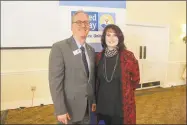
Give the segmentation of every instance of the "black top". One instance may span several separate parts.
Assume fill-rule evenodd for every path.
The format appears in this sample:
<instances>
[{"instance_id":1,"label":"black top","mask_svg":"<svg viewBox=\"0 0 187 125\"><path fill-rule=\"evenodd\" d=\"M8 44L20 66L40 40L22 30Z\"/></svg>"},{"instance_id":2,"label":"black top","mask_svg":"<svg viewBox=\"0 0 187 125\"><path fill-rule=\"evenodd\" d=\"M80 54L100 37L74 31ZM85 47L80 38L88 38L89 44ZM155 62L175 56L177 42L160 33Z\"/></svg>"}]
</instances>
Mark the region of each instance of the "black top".
<instances>
[{"instance_id":1,"label":"black top","mask_svg":"<svg viewBox=\"0 0 187 125\"><path fill-rule=\"evenodd\" d=\"M113 71L114 71L114 67L116 63L116 61L117 55L116 55L112 57L105 57L103 56L100 61L98 66L97 73L98 80L100 85L99 86L97 100L97 105L96 112L104 115L115 116L123 116L122 111L121 91L121 87L120 68L120 58L118 57L116 70L115 70L112 81L111 82L107 82L104 76L105 74L105 63L104 58L106 58L106 73L108 80L111 80L111 76Z\"/></svg>"}]
</instances>

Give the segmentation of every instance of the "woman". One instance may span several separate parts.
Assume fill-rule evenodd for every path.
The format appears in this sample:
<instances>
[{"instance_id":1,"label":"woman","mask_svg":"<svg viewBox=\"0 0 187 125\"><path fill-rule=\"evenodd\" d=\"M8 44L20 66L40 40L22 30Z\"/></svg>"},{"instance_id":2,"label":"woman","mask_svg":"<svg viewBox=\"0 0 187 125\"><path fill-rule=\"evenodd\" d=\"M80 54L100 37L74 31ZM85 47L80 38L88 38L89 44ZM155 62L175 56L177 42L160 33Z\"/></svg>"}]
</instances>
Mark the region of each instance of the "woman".
<instances>
[{"instance_id":1,"label":"woman","mask_svg":"<svg viewBox=\"0 0 187 125\"><path fill-rule=\"evenodd\" d=\"M96 59L96 65L97 69L96 78L96 99L97 103L96 110L98 122L103 119L106 125L115 124L136 124L136 116L135 101L134 92L138 83L139 83L140 79L138 62L133 53L127 50L124 44L124 37L122 32L118 26L111 24L106 26L104 30L102 35L101 42L103 49L103 51L97 54Z\"/></svg>"}]
</instances>

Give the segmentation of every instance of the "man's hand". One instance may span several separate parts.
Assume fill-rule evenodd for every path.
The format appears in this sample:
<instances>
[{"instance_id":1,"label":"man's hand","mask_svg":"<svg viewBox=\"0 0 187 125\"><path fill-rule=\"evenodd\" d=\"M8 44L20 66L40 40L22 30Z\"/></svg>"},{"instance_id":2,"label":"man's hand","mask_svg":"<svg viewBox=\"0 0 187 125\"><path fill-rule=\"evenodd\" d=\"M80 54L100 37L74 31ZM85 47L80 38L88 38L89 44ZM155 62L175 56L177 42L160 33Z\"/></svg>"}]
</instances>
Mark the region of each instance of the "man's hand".
<instances>
[{"instance_id":1,"label":"man's hand","mask_svg":"<svg viewBox=\"0 0 187 125\"><path fill-rule=\"evenodd\" d=\"M68 124L68 120L70 120L71 119L68 113L67 113L63 115L58 115L57 117L58 121L59 121L65 124Z\"/></svg>"},{"instance_id":2,"label":"man's hand","mask_svg":"<svg viewBox=\"0 0 187 125\"><path fill-rule=\"evenodd\" d=\"M92 112L95 112L96 110L96 104L92 104Z\"/></svg>"}]
</instances>

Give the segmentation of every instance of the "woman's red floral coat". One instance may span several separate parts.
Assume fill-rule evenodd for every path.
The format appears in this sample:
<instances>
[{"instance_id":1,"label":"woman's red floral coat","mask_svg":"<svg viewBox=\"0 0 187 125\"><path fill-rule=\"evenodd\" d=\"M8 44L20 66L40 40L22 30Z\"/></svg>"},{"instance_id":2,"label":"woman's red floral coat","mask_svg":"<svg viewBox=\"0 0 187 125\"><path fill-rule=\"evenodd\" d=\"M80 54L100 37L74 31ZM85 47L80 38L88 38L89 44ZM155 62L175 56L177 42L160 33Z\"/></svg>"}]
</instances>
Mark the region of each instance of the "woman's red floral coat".
<instances>
[{"instance_id":1,"label":"woman's red floral coat","mask_svg":"<svg viewBox=\"0 0 187 125\"><path fill-rule=\"evenodd\" d=\"M122 104L123 104L122 108L124 119L124 124L136 124L136 111L135 96L135 92L134 94L137 84L139 84L140 78L139 68L138 61L135 57L133 53L125 49L120 52L120 59L121 75L121 79L122 87L121 85L122 95ZM97 54L96 59L96 66L97 66L101 58L102 52L101 52ZM96 99L97 97L97 96L99 84L98 80L96 78Z\"/></svg>"}]
</instances>

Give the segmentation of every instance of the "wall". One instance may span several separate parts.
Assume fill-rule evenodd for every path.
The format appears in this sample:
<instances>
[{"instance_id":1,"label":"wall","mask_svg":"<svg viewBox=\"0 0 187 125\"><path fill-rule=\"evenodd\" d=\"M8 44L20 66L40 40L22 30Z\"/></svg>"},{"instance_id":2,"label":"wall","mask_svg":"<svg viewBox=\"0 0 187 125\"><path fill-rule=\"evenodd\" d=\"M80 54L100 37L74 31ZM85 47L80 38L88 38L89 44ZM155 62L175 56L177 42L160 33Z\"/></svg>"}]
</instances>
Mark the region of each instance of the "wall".
<instances>
[{"instance_id":1,"label":"wall","mask_svg":"<svg viewBox=\"0 0 187 125\"><path fill-rule=\"evenodd\" d=\"M34 105L39 105L40 103L47 104L52 103L49 91L48 84L48 75L47 71L48 65L48 57L50 49L33 49L28 50L1 50L1 109L13 108L17 108L19 106L32 106L32 93L30 90L30 86L36 85L36 91L34 94ZM127 23L137 23L159 25L170 25L170 40L169 53L168 72L167 76L168 86L180 84L184 84L180 77L182 74L183 69L186 62L186 45L180 40L181 29L180 25L186 22L186 2L184 1L127 1L126 5L127 15L126 20L127 18Z\"/></svg>"},{"instance_id":2,"label":"wall","mask_svg":"<svg viewBox=\"0 0 187 125\"><path fill-rule=\"evenodd\" d=\"M184 1L132 1L127 1L127 8L126 6L127 12L127 23L130 22L136 22L145 24L162 25L169 25L170 29L170 39L169 52L169 56L167 68L168 73L166 78L167 84L163 87L168 87L178 85L185 84L185 81L181 79L182 74L184 70L184 68L186 64L186 45L182 41L180 37L182 32L181 26L182 24L186 24L186 2Z\"/></svg>"}]
</instances>

